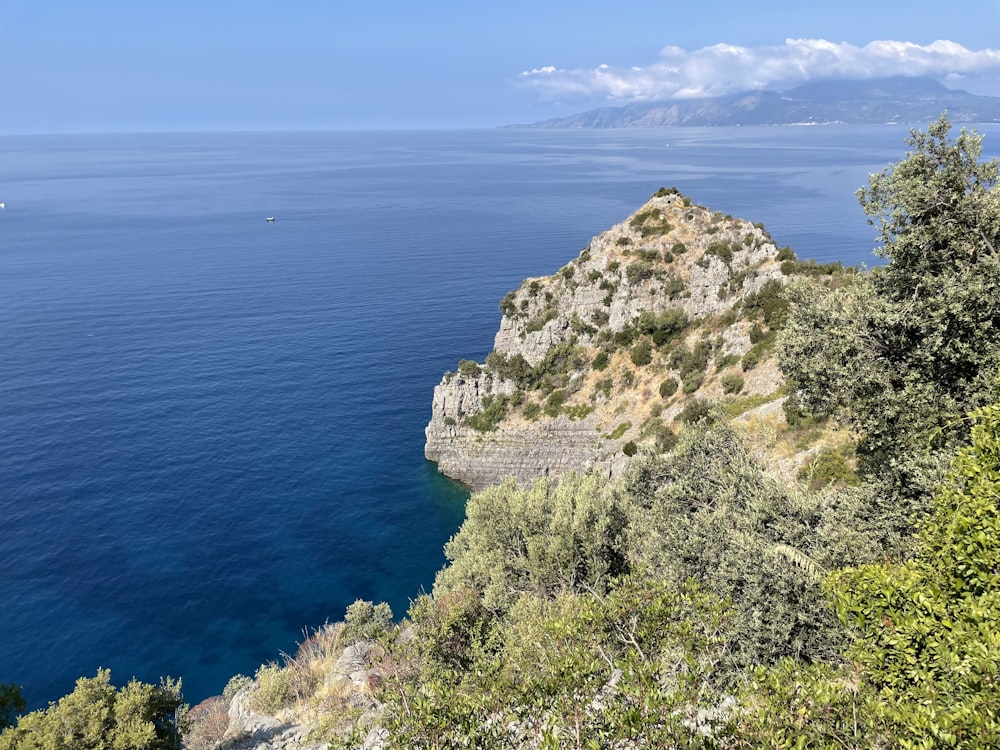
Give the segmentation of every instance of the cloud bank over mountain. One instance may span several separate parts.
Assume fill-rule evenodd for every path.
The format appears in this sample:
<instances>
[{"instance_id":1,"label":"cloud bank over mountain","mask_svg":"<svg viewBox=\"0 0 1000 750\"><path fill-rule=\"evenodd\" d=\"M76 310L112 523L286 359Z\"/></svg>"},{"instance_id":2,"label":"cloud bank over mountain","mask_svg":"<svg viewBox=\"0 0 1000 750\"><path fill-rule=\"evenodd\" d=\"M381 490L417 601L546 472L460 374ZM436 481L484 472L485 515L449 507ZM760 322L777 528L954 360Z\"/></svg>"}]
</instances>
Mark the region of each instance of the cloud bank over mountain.
<instances>
[{"instance_id":1,"label":"cloud bank over mountain","mask_svg":"<svg viewBox=\"0 0 1000 750\"><path fill-rule=\"evenodd\" d=\"M863 46L817 39L787 39L783 45L746 47L721 43L691 51L674 46L663 47L657 60L646 66L616 67L603 64L591 69L569 69L547 66L521 72L519 82L535 90L544 101L564 101L600 98L621 103L707 97L763 88L779 89L818 79L862 79L895 76L935 76L951 87L964 87L984 93L1000 94L1000 49L971 50L955 42L939 40L927 45L891 40L873 41Z\"/></svg>"}]
</instances>

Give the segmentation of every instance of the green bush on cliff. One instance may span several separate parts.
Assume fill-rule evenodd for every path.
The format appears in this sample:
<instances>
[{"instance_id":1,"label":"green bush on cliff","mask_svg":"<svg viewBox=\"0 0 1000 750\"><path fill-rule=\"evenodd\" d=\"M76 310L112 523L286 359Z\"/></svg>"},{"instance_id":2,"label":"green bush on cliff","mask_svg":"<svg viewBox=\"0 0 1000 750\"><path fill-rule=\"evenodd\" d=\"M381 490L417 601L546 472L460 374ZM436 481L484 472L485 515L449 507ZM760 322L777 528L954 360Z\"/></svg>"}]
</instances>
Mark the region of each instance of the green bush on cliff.
<instances>
[{"instance_id":1,"label":"green bush on cliff","mask_svg":"<svg viewBox=\"0 0 1000 750\"><path fill-rule=\"evenodd\" d=\"M6 728L0 735L0 750L130 750L137 747L146 750L176 750L181 747L180 732L183 727L183 701L180 690L180 682L167 679L156 685L131 680L119 689L110 683L110 670L99 669L94 678L78 678L73 692L46 707L19 717L15 726Z\"/></svg>"},{"instance_id":2,"label":"green bush on cliff","mask_svg":"<svg viewBox=\"0 0 1000 750\"><path fill-rule=\"evenodd\" d=\"M873 564L839 571L827 577L826 585L835 598L838 615L858 636L847 653L849 661L844 668L787 661L772 670L759 671L743 693L744 706L730 736L744 747L962 748L984 750L1000 746L1000 636L995 625L1000 619L1000 520L997 487L1000 482L1000 406L993 404L976 413L971 446L962 451L952 465L949 478L934 499L930 516L919 525L916 555L906 562Z\"/></svg>"},{"instance_id":3,"label":"green bush on cliff","mask_svg":"<svg viewBox=\"0 0 1000 750\"><path fill-rule=\"evenodd\" d=\"M659 387L659 393L661 397L665 399L669 398L678 390L678 382L674 377L669 377L662 381Z\"/></svg>"},{"instance_id":4,"label":"green bush on cliff","mask_svg":"<svg viewBox=\"0 0 1000 750\"><path fill-rule=\"evenodd\" d=\"M389 605L383 601L375 605L372 601L362 600L357 600L346 609L342 634L343 639L349 643L377 638L385 633L393 625L393 614Z\"/></svg>"},{"instance_id":5,"label":"green bush on cliff","mask_svg":"<svg viewBox=\"0 0 1000 750\"><path fill-rule=\"evenodd\" d=\"M482 370L479 364L472 360L463 359L458 362L458 373L465 377L473 378L481 374Z\"/></svg>"},{"instance_id":6,"label":"green bush on cliff","mask_svg":"<svg viewBox=\"0 0 1000 750\"><path fill-rule=\"evenodd\" d=\"M783 486L768 475L733 429L722 423L702 423L683 431L678 445L667 455L645 457L634 464L624 483L624 495L628 500L630 565L672 586L694 579L705 591L732 602L732 612L726 623L729 669L736 670L793 656L813 660L835 658L846 639L817 581L816 572L897 553L895 539L885 526L872 496L859 488L814 495Z\"/></svg>"},{"instance_id":7,"label":"green bush on cliff","mask_svg":"<svg viewBox=\"0 0 1000 750\"><path fill-rule=\"evenodd\" d=\"M832 289L816 283L793 288L795 309L779 346L780 362L801 405L818 416L836 416L861 434L858 458L861 475L882 481L885 492L896 497L903 518L923 511L951 455L966 440L960 417L992 400L995 374L1000 366L1000 254L1000 195L997 160L982 162L982 137L965 131L952 139L948 120L943 116L925 132L911 131L907 158L870 177L869 185L858 192L863 207L877 231L881 254L889 262Z\"/></svg>"},{"instance_id":8,"label":"green bush on cliff","mask_svg":"<svg viewBox=\"0 0 1000 750\"><path fill-rule=\"evenodd\" d=\"M451 564L439 573L434 586L435 595L468 587L481 593L487 609L505 611L522 593L550 596L562 591L605 591L612 577L626 573L624 542L625 516L619 506L619 500L602 479L593 475L568 475L554 485L539 479L527 490L510 481L474 494L468 503L466 522L444 549Z\"/></svg>"},{"instance_id":9,"label":"green bush on cliff","mask_svg":"<svg viewBox=\"0 0 1000 750\"><path fill-rule=\"evenodd\" d=\"M743 390L745 383L743 376L738 373L726 373L720 380L724 394L736 394Z\"/></svg>"},{"instance_id":10,"label":"green bush on cliff","mask_svg":"<svg viewBox=\"0 0 1000 750\"><path fill-rule=\"evenodd\" d=\"M506 396L498 395L484 397L482 410L464 419L463 424L480 432L494 431L507 414L509 400Z\"/></svg>"},{"instance_id":11,"label":"green bush on cliff","mask_svg":"<svg viewBox=\"0 0 1000 750\"><path fill-rule=\"evenodd\" d=\"M630 352L631 361L637 366L645 366L650 364L652 360L652 346L648 339L643 338L637 343L633 347Z\"/></svg>"},{"instance_id":12,"label":"green bush on cliff","mask_svg":"<svg viewBox=\"0 0 1000 750\"><path fill-rule=\"evenodd\" d=\"M390 660L397 664L418 653L422 669L413 679L389 680L379 696L386 706L383 721L389 746L434 748L613 747L627 742L645 747L699 746L699 728L686 719L689 707L712 702L711 667L725 647L716 634L725 607L689 586L673 591L655 582L621 579L605 594L561 592L552 597L520 596L501 619L483 612L469 590L419 599L412 614L418 625L416 641L393 645ZM432 655L436 644L446 644L446 654L464 653L462 662L444 662ZM363 739L363 731L335 744L331 748L357 747Z\"/></svg>"}]
</instances>

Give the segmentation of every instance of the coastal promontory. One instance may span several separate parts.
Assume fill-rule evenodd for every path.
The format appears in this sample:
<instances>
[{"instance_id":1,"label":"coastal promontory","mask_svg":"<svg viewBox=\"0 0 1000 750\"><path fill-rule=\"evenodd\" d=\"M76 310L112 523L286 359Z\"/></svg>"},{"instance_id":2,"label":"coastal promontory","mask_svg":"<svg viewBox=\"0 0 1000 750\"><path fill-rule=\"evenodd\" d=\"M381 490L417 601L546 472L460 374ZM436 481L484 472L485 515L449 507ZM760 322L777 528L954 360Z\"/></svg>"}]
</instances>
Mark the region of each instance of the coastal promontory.
<instances>
[{"instance_id":1,"label":"coastal promontory","mask_svg":"<svg viewBox=\"0 0 1000 750\"><path fill-rule=\"evenodd\" d=\"M835 270L797 262L791 249L778 247L764 227L696 204L675 190L662 188L633 214L594 238L581 253L551 276L527 279L500 302L502 316L493 349L483 364L464 359L434 389L431 420L426 428L425 454L445 474L478 489L512 476L520 483L596 467L609 475L618 475L642 446L667 450L680 426L711 401L725 399L733 416L755 409L780 413L774 404L783 397L783 378L770 353L774 335L787 313L787 302L781 293L790 276Z\"/></svg>"}]
</instances>

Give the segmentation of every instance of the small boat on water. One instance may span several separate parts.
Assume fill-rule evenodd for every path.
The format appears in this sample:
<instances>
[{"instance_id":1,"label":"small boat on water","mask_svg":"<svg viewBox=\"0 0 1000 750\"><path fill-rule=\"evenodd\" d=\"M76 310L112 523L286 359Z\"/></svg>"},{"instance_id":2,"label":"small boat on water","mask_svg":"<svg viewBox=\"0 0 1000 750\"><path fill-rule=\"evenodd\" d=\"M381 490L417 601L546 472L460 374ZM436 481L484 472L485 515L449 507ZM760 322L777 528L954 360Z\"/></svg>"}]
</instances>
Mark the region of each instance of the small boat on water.
<instances>
[{"instance_id":1,"label":"small boat on water","mask_svg":"<svg viewBox=\"0 0 1000 750\"><path fill-rule=\"evenodd\" d=\"M271 216L272 217L266 217L265 221L268 222L272 223L275 222L275 217Z\"/></svg>"}]
</instances>

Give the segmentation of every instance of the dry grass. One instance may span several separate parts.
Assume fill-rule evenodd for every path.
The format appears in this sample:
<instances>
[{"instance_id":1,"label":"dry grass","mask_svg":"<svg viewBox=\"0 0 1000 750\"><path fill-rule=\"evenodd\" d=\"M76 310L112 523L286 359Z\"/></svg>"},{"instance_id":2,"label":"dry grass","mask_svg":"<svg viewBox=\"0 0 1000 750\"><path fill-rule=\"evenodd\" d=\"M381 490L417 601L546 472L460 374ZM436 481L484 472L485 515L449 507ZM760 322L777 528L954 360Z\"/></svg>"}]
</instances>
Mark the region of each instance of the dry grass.
<instances>
[{"instance_id":1,"label":"dry grass","mask_svg":"<svg viewBox=\"0 0 1000 750\"><path fill-rule=\"evenodd\" d=\"M184 736L183 747L187 750L212 750L220 745L229 724L229 700L219 695L206 700L192 708L188 713L189 727Z\"/></svg>"}]
</instances>

